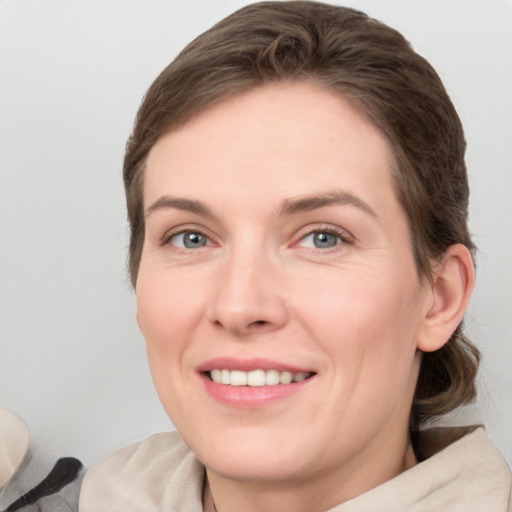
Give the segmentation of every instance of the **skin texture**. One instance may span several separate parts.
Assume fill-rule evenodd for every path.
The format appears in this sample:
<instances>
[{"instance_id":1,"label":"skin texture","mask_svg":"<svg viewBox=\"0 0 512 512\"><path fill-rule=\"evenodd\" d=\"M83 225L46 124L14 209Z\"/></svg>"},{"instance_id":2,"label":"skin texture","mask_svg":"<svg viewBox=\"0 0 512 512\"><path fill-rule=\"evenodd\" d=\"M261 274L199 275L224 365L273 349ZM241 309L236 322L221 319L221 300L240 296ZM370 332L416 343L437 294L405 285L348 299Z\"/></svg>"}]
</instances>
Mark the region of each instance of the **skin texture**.
<instances>
[{"instance_id":1,"label":"skin texture","mask_svg":"<svg viewBox=\"0 0 512 512\"><path fill-rule=\"evenodd\" d=\"M397 199L392 178L393 158L386 138L340 96L306 83L280 83L261 87L210 108L180 128L162 137L148 155L145 182L146 234L137 284L138 321L146 342L154 382L165 409L189 446L205 465L218 512L242 510L323 511L386 481L415 463L408 435L409 414L421 357L419 350L435 350L445 342L464 314L473 279L471 259L462 246L455 246L437 266L434 282L420 281L414 261L407 218ZM207 391L206 378L199 370L219 356L241 366L262 359L275 366L289 365L315 374L285 396L256 403L221 402ZM203 245L186 248L183 232L203 234ZM314 234L326 233L331 247L316 246Z\"/></svg>"}]
</instances>

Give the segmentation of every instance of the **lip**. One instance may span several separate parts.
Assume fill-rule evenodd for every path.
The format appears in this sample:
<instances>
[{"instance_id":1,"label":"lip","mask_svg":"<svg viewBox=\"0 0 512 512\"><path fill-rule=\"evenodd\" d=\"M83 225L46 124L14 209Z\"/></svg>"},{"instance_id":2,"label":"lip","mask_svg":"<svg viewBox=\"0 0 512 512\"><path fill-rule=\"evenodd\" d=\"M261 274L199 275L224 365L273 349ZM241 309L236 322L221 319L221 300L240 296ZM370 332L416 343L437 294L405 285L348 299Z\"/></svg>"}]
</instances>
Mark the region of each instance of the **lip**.
<instances>
[{"instance_id":1,"label":"lip","mask_svg":"<svg viewBox=\"0 0 512 512\"><path fill-rule=\"evenodd\" d=\"M294 395L310 385L317 375L315 371L267 359L256 358L250 359L238 359L226 357L221 357L206 361L197 367L197 372L208 395L221 404L234 408L260 408L265 407ZM287 384L281 384L270 386L233 386L216 383L207 376L207 372L214 369L242 370L247 372L259 369L285 371L293 373L314 373L311 377L300 382Z\"/></svg>"},{"instance_id":2,"label":"lip","mask_svg":"<svg viewBox=\"0 0 512 512\"><path fill-rule=\"evenodd\" d=\"M270 370L274 369L278 371L287 371L293 373L316 373L314 370L300 367L263 358L256 358L246 359L227 357L220 357L218 358L211 359L199 365L196 370L201 373L207 372L216 369L240 370L247 372L260 369L265 370Z\"/></svg>"}]
</instances>

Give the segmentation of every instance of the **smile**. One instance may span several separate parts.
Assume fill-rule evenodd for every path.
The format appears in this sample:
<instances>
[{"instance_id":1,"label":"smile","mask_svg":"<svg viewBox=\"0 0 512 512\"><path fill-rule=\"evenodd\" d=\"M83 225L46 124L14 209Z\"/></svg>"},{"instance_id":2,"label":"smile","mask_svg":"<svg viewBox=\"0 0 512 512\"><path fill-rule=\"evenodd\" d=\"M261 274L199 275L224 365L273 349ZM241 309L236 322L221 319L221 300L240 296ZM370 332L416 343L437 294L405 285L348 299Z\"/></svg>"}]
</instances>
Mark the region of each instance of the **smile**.
<instances>
[{"instance_id":1,"label":"smile","mask_svg":"<svg viewBox=\"0 0 512 512\"><path fill-rule=\"evenodd\" d=\"M249 371L222 369L214 369L206 373L214 383L235 386L248 386L252 387L273 386L283 384L298 383L303 381L312 376L311 372L302 372L294 373L287 371L281 371L273 369L266 370L260 369Z\"/></svg>"}]
</instances>

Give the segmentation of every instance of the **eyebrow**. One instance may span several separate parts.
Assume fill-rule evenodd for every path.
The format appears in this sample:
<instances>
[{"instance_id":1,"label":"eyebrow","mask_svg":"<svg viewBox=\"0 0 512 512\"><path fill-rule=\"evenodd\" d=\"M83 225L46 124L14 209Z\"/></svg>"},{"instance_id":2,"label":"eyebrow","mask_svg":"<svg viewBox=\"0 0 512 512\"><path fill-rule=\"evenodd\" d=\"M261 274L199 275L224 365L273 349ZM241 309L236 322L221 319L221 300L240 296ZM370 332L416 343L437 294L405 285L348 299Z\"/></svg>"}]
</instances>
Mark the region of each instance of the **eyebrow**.
<instances>
[{"instance_id":1,"label":"eyebrow","mask_svg":"<svg viewBox=\"0 0 512 512\"><path fill-rule=\"evenodd\" d=\"M152 204L145 210L145 218L146 218L156 211L171 208L186 211L200 215L213 217L212 211L199 201L189 199L172 197L166 196L162 196Z\"/></svg>"},{"instance_id":2,"label":"eyebrow","mask_svg":"<svg viewBox=\"0 0 512 512\"><path fill-rule=\"evenodd\" d=\"M334 191L298 197L285 200L280 207L279 213L286 216L295 214L301 212L314 210L325 206L336 205L351 205L356 207L368 214L377 219L378 215L365 201L353 194L344 190L334 190Z\"/></svg>"},{"instance_id":3,"label":"eyebrow","mask_svg":"<svg viewBox=\"0 0 512 512\"><path fill-rule=\"evenodd\" d=\"M283 201L278 211L279 215L284 216L288 216L302 212L311 211L323 207L333 205L351 205L356 207L375 218L379 217L372 208L362 199L347 191L341 190L333 191L287 199ZM155 211L167 209L176 209L190 212L201 216L214 217L212 211L205 205L199 201L191 199L163 196L158 199L145 210L145 218L149 217Z\"/></svg>"}]
</instances>

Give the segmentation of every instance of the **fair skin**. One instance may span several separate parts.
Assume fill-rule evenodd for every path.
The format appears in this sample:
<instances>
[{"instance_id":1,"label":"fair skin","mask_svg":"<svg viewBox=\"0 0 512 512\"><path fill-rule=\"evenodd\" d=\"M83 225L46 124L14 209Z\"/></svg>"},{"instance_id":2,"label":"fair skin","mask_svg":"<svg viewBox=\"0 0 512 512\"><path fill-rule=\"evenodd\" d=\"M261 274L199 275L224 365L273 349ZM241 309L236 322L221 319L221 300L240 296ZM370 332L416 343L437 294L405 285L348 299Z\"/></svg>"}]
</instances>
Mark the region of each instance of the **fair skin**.
<instances>
[{"instance_id":1,"label":"fair skin","mask_svg":"<svg viewBox=\"0 0 512 512\"><path fill-rule=\"evenodd\" d=\"M325 511L397 475L415 463L408 432L410 409L423 350L435 350L444 344L463 317L474 279L471 257L463 246L453 246L437 266L434 280L420 280L412 254L408 221L394 190L391 171L394 164L388 142L378 129L338 95L307 83L282 83L263 86L210 108L158 141L148 156L145 178L146 233L137 284L138 322L144 336L154 382L165 409L191 449L206 466L208 481L218 512L252 511L309 512Z\"/></svg>"}]
</instances>

